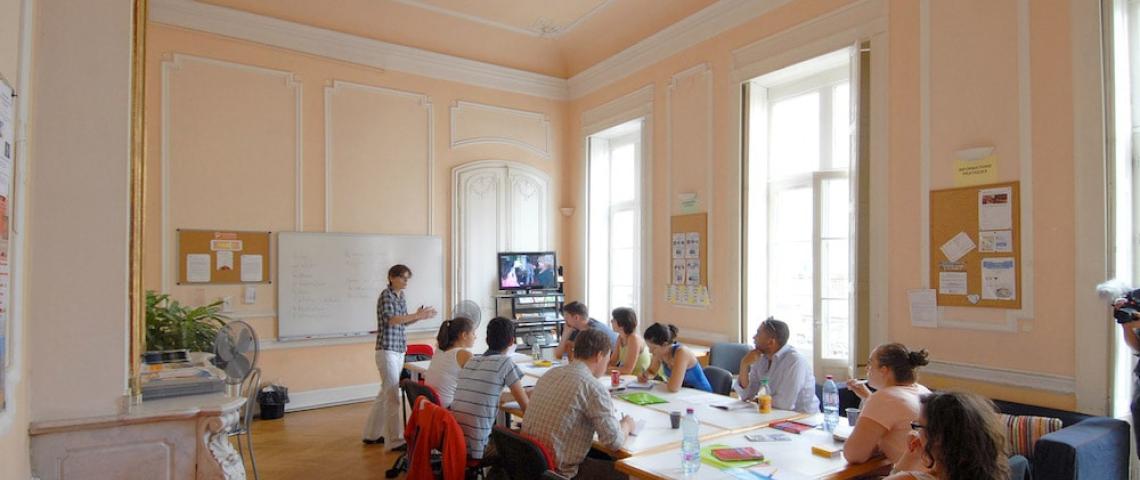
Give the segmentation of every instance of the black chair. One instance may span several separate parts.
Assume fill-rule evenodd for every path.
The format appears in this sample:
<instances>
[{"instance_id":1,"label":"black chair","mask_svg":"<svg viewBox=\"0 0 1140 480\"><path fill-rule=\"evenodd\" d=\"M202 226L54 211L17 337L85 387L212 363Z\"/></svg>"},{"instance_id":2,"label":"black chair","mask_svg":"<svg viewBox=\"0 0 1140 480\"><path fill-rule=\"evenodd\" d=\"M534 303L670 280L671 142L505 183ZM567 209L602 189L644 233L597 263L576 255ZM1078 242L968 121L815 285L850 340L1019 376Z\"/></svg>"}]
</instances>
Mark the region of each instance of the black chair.
<instances>
[{"instance_id":1,"label":"black chair","mask_svg":"<svg viewBox=\"0 0 1140 480\"><path fill-rule=\"evenodd\" d=\"M728 371L732 375L739 375L740 363L745 355L754 348L751 345L740 343L719 342L712 345L710 349L709 365L718 367Z\"/></svg>"},{"instance_id":2,"label":"black chair","mask_svg":"<svg viewBox=\"0 0 1140 480\"><path fill-rule=\"evenodd\" d=\"M408 378L400 380L400 387L404 394L408 404L415 405L415 401L418 397L423 396L436 405L440 405L440 401L438 395L433 388L423 383ZM385 478L396 478L399 474L406 472L409 466L409 461L406 451L396 460L390 469L385 472ZM405 410L405 424L407 423Z\"/></svg>"},{"instance_id":3,"label":"black chair","mask_svg":"<svg viewBox=\"0 0 1140 480\"><path fill-rule=\"evenodd\" d=\"M708 380L713 392L722 395L728 396L732 390L733 376L728 370L715 366L709 366L703 368L704 373Z\"/></svg>"},{"instance_id":4,"label":"black chair","mask_svg":"<svg viewBox=\"0 0 1140 480\"><path fill-rule=\"evenodd\" d=\"M556 468L553 457L545 446L535 438L500 426L495 426L490 437L496 448L497 453L501 458L510 460L500 462L494 467L498 473L503 473L509 480L529 480L537 478L563 478L560 476L550 477L546 474Z\"/></svg>"}]
</instances>

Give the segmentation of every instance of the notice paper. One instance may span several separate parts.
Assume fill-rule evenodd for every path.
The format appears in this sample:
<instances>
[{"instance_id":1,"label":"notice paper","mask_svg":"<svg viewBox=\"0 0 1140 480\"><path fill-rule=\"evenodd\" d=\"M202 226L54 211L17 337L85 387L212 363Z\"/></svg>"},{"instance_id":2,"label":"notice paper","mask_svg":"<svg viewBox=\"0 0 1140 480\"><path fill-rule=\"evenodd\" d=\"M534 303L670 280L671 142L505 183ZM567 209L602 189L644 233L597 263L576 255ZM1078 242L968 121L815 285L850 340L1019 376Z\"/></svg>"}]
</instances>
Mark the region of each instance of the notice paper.
<instances>
[{"instance_id":1,"label":"notice paper","mask_svg":"<svg viewBox=\"0 0 1140 480\"><path fill-rule=\"evenodd\" d=\"M233 258L233 251L218 251L216 254L216 269L220 271L232 271L234 267Z\"/></svg>"},{"instance_id":2,"label":"notice paper","mask_svg":"<svg viewBox=\"0 0 1140 480\"><path fill-rule=\"evenodd\" d=\"M700 259L696 258L685 259L686 267L685 285L699 285L701 276L700 273Z\"/></svg>"},{"instance_id":3,"label":"notice paper","mask_svg":"<svg viewBox=\"0 0 1140 480\"><path fill-rule=\"evenodd\" d=\"M263 262L262 255L241 255L241 282L259 282L263 281L262 273L263 267Z\"/></svg>"},{"instance_id":4,"label":"notice paper","mask_svg":"<svg viewBox=\"0 0 1140 480\"><path fill-rule=\"evenodd\" d=\"M1012 187L1002 187L1001 188L983 189L979 191L978 213L979 217L979 230L1008 230L1012 228Z\"/></svg>"},{"instance_id":5,"label":"notice paper","mask_svg":"<svg viewBox=\"0 0 1140 480\"><path fill-rule=\"evenodd\" d=\"M937 310L936 293L934 289L913 289L907 291L910 307L911 324L916 327L933 328L937 328Z\"/></svg>"},{"instance_id":6,"label":"notice paper","mask_svg":"<svg viewBox=\"0 0 1140 480\"><path fill-rule=\"evenodd\" d=\"M979 231L979 252L988 253L997 253L1012 252L1012 230L1000 230L998 231Z\"/></svg>"},{"instance_id":7,"label":"notice paper","mask_svg":"<svg viewBox=\"0 0 1140 480\"><path fill-rule=\"evenodd\" d=\"M956 262L970 251L975 248L975 244L965 232L960 232L940 247L940 249L950 262Z\"/></svg>"},{"instance_id":8,"label":"notice paper","mask_svg":"<svg viewBox=\"0 0 1140 480\"><path fill-rule=\"evenodd\" d=\"M682 258L675 258L673 261L673 285L683 285L685 282L686 271L685 260Z\"/></svg>"},{"instance_id":9,"label":"notice paper","mask_svg":"<svg viewBox=\"0 0 1140 480\"><path fill-rule=\"evenodd\" d=\"M997 257L982 259L982 298L988 300L996 300L1011 301L1016 299L1015 260L1011 257Z\"/></svg>"},{"instance_id":10,"label":"notice paper","mask_svg":"<svg viewBox=\"0 0 1140 480\"><path fill-rule=\"evenodd\" d=\"M211 254L188 254L186 258L186 276L187 282L194 282L196 283L209 282L211 278Z\"/></svg>"},{"instance_id":11,"label":"notice paper","mask_svg":"<svg viewBox=\"0 0 1140 480\"><path fill-rule=\"evenodd\" d=\"M685 233L674 233L672 236L672 258L677 259L684 258L685 246Z\"/></svg>"},{"instance_id":12,"label":"notice paper","mask_svg":"<svg viewBox=\"0 0 1140 480\"><path fill-rule=\"evenodd\" d=\"M964 272L939 272L939 282L938 293L946 295L965 295L967 292L967 274Z\"/></svg>"},{"instance_id":13,"label":"notice paper","mask_svg":"<svg viewBox=\"0 0 1140 480\"><path fill-rule=\"evenodd\" d=\"M685 235L685 258L694 259L699 258L700 246L700 233L696 232L690 232Z\"/></svg>"}]
</instances>

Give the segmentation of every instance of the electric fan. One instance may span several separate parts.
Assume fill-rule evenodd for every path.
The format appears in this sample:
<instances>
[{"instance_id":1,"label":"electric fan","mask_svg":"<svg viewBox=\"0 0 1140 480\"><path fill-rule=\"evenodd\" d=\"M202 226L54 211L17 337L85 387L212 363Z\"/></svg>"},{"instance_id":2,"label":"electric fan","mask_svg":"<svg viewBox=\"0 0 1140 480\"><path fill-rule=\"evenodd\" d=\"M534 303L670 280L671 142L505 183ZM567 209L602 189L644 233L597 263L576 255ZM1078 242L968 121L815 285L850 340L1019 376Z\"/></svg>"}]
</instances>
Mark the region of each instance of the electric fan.
<instances>
[{"instance_id":1,"label":"electric fan","mask_svg":"<svg viewBox=\"0 0 1140 480\"><path fill-rule=\"evenodd\" d=\"M259 352L259 344L257 336L253 328L244 321L237 320L229 322L218 330L214 347L215 352L214 365L225 372L226 376L225 380L228 385L240 385L256 366Z\"/></svg>"}]
</instances>

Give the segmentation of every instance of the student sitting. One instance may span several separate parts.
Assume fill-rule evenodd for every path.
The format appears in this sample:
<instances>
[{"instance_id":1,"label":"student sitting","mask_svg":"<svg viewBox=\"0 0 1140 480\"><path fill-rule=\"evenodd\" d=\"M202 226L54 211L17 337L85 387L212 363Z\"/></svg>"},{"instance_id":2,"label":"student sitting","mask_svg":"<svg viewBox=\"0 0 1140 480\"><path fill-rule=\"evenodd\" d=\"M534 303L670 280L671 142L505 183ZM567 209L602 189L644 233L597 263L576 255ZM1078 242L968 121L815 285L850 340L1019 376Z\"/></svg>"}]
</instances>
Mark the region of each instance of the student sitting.
<instances>
[{"instance_id":1,"label":"student sitting","mask_svg":"<svg viewBox=\"0 0 1140 480\"><path fill-rule=\"evenodd\" d=\"M819 401L815 394L815 379L810 360L787 343L790 336L790 330L786 323L770 317L760 324L753 339L755 349L746 354L741 362L738 384L733 386L742 400L750 400L757 395L763 379L769 379L768 392L772 399L773 408L814 414L820 411Z\"/></svg>"},{"instance_id":2,"label":"student sitting","mask_svg":"<svg viewBox=\"0 0 1140 480\"><path fill-rule=\"evenodd\" d=\"M868 382L863 384L852 379L847 384L849 389L863 399L863 407L853 431L844 445L844 455L850 463L864 463L879 451L893 463L898 462L907 448L910 423L918 419L920 414L920 398L930 393L927 388L917 383L916 368L928 364L926 351L911 351L898 342L879 346L871 353L867 367ZM868 385L878 391L872 393L868 390Z\"/></svg>"},{"instance_id":3,"label":"student sitting","mask_svg":"<svg viewBox=\"0 0 1140 480\"><path fill-rule=\"evenodd\" d=\"M560 343L554 353L555 358L561 358L565 355L573 361L574 343L578 334L588 329L599 329L611 340L611 348L616 348L618 335L605 324L588 316L587 306L579 302L575 301L564 305L562 309L566 327L570 327L568 333L563 335Z\"/></svg>"},{"instance_id":4,"label":"student sitting","mask_svg":"<svg viewBox=\"0 0 1140 480\"><path fill-rule=\"evenodd\" d=\"M490 434L499 410L500 396L503 389L509 387L512 395L522 411L527 409L528 399L521 382L522 374L510 357L509 350L515 341L515 323L505 318L496 316L487 326L487 338L488 350L484 355L471 358L459 373L451 409L457 421L463 429L467 444L468 456L474 459L483 459Z\"/></svg>"},{"instance_id":5,"label":"student sitting","mask_svg":"<svg viewBox=\"0 0 1140 480\"><path fill-rule=\"evenodd\" d=\"M887 480L955 480L959 479L1002 480L1010 477L1004 430L992 402L975 394L955 392L929 394L921 399L922 413L919 420L912 423L912 430L909 435L908 450L903 455Z\"/></svg>"},{"instance_id":6,"label":"student sitting","mask_svg":"<svg viewBox=\"0 0 1140 480\"><path fill-rule=\"evenodd\" d=\"M637 324L637 317L632 308L620 307L612 311L611 325L618 334L617 348L611 353L609 364L610 368L619 370L622 375L639 375L651 364L651 355L644 339L636 332Z\"/></svg>"},{"instance_id":7,"label":"student sitting","mask_svg":"<svg viewBox=\"0 0 1140 480\"><path fill-rule=\"evenodd\" d=\"M634 426L633 419L625 415L620 421L615 417L613 404L608 391L596 378L605 374L612 347L608 337L600 331L592 329L580 333L574 345L574 360L570 364L554 368L539 379L532 392L531 408L524 415L522 433L535 437L544 444L552 448L558 473L569 478L586 479L627 478L615 471L613 461L596 458L602 454L587 457L596 433L598 442L613 450L621 447Z\"/></svg>"},{"instance_id":8,"label":"student sitting","mask_svg":"<svg viewBox=\"0 0 1140 480\"><path fill-rule=\"evenodd\" d=\"M645 332L644 336L652 355L651 365L639 377L639 381L644 382L652 378L656 378L659 372L663 371L668 378L667 389L671 392L678 392L682 386L712 392L712 389L694 353L676 341L678 331L677 327L671 324L666 326L659 323L653 323ZM673 372L683 372L674 376Z\"/></svg>"},{"instance_id":9,"label":"student sitting","mask_svg":"<svg viewBox=\"0 0 1140 480\"><path fill-rule=\"evenodd\" d=\"M437 337L437 345L441 351L432 358L430 365L424 376L426 383L435 389L444 408L450 407L454 396L459 372L473 356L468 349L472 347L476 338L473 323L470 319L463 317L456 317L441 324Z\"/></svg>"}]
</instances>

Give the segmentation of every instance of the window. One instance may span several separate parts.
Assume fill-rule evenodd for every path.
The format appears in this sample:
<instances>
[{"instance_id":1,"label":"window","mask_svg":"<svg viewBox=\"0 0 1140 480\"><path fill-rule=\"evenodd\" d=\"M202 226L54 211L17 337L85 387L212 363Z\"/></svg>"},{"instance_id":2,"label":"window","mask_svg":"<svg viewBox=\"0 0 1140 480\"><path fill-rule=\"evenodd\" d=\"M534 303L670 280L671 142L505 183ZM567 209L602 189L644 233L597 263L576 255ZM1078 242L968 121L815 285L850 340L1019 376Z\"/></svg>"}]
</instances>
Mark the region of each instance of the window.
<instances>
[{"instance_id":1,"label":"window","mask_svg":"<svg viewBox=\"0 0 1140 480\"><path fill-rule=\"evenodd\" d=\"M852 199L854 118L851 92L850 51L843 50L754 79L746 84L748 149L745 161L745 236L746 334L749 338L763 320L771 315L788 323L792 334L789 343L814 360L817 374L845 375L853 361L853 233L854 203Z\"/></svg>"},{"instance_id":2,"label":"window","mask_svg":"<svg viewBox=\"0 0 1140 480\"><path fill-rule=\"evenodd\" d=\"M589 137L588 228L588 246L587 303L596 318L605 321L613 307L631 307L640 313L641 271L641 207L642 169L641 120L635 120L611 128Z\"/></svg>"}]
</instances>

